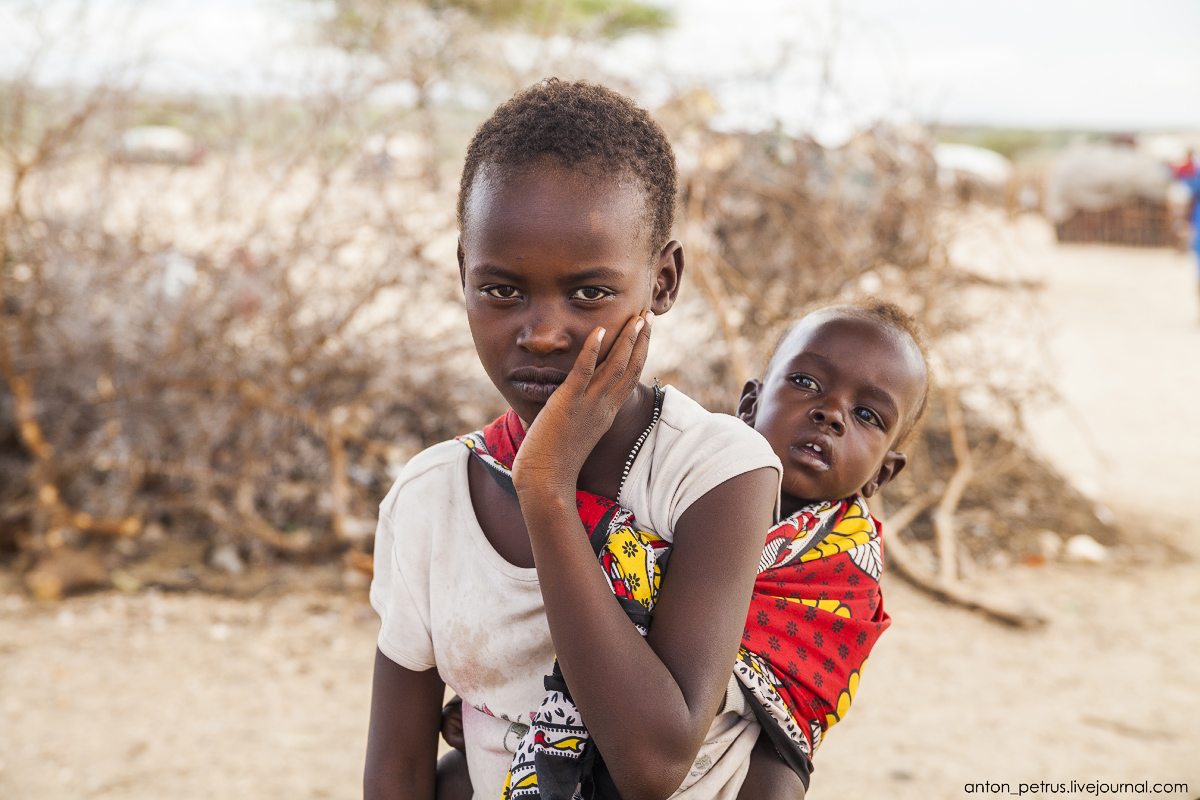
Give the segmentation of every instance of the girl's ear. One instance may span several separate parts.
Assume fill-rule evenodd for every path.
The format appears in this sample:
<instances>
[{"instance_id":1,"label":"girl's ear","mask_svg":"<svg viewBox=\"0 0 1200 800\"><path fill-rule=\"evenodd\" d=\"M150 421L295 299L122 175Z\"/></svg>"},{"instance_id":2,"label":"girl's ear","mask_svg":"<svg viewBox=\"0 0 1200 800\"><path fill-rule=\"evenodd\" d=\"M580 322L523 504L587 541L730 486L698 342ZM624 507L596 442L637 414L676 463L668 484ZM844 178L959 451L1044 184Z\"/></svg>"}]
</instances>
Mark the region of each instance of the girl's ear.
<instances>
[{"instance_id":1,"label":"girl's ear","mask_svg":"<svg viewBox=\"0 0 1200 800\"><path fill-rule=\"evenodd\" d=\"M743 387L737 408L736 416L751 427L755 425L758 401L762 385L761 381L751 378Z\"/></svg>"},{"instance_id":2,"label":"girl's ear","mask_svg":"<svg viewBox=\"0 0 1200 800\"><path fill-rule=\"evenodd\" d=\"M655 264L655 281L650 308L657 316L669 311L677 298L684 270L684 256L682 246L678 241L672 240L665 245Z\"/></svg>"},{"instance_id":3,"label":"girl's ear","mask_svg":"<svg viewBox=\"0 0 1200 800\"><path fill-rule=\"evenodd\" d=\"M903 470L907 462L907 455L890 450L885 456L881 467L868 483L862 487L861 492L867 498L872 497L885 485L893 479Z\"/></svg>"},{"instance_id":4,"label":"girl's ear","mask_svg":"<svg viewBox=\"0 0 1200 800\"><path fill-rule=\"evenodd\" d=\"M465 293L465 255L462 243L462 238L460 234L457 241L457 257L460 274L460 280L462 287Z\"/></svg>"}]
</instances>

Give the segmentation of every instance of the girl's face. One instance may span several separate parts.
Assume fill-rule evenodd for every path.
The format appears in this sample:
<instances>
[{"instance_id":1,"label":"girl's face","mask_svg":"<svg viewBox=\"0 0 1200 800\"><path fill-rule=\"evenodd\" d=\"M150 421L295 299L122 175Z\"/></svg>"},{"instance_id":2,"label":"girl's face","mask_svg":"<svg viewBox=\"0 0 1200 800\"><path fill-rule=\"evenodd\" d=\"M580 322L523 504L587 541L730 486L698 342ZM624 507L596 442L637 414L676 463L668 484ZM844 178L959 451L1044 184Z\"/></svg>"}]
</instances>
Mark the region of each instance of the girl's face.
<instances>
[{"instance_id":1,"label":"girl's face","mask_svg":"<svg viewBox=\"0 0 1200 800\"><path fill-rule=\"evenodd\" d=\"M682 249L671 241L657 258L650 258L649 225L644 196L637 182L613 176L599 177L555 166L538 166L499 177L482 169L470 191L458 253L468 319L478 355L490 379L523 421L531 423L555 388L565 379L589 333L598 326L608 331L601 354L602 360L622 325L647 308L661 315L674 303L683 267Z\"/></svg>"}]
</instances>

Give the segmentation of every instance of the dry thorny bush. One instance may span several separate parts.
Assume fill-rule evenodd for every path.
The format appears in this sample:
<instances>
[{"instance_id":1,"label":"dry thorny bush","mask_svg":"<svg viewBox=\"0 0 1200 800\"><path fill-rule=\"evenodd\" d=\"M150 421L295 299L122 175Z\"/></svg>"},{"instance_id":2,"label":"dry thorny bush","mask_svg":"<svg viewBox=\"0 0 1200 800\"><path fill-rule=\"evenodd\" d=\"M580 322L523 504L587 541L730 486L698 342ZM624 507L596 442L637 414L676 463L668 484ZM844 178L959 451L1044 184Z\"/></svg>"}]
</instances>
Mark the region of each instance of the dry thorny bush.
<instances>
[{"instance_id":1,"label":"dry thorny bush","mask_svg":"<svg viewBox=\"0 0 1200 800\"><path fill-rule=\"evenodd\" d=\"M396 466L419 447L467 428L496 407L474 362L458 303L457 276L453 269L453 197L425 190L420 175L406 178L355 145L363 136L344 94L305 105L225 107L227 139L212 141L203 166L125 163L106 154L129 111L122 97L101 92L38 94L15 86L2 103L6 194L1 222L4 303L0 361L6 391L0 397L0 549L18 553L17 568L25 571L65 550L102 552L108 567L140 553L145 530L189 531L261 561L282 554L322 559L370 539L375 507ZM33 571L33 588L51 596L61 590L62 570Z\"/></svg>"},{"instance_id":2,"label":"dry thorny bush","mask_svg":"<svg viewBox=\"0 0 1200 800\"><path fill-rule=\"evenodd\" d=\"M210 102L189 112L206 126L207 159L191 166L114 159L111 142L137 116L136 96L110 89L46 90L15 82L0 94L0 294L0 554L35 592L50 598L84 583L195 585L195 572L136 571L172 540L199 543L225 570L288 561L367 563L376 505L405 460L422 447L478 426L500 411L500 401L476 362L464 320L454 256L453 197L430 182L428 163L367 154L363 143L424 125L399 111L384 113L346 87L304 100ZM679 145L683 190L678 233L688 247L691 294L664 322L650 369L717 410L731 411L743 380L752 376L783 325L814 302L874 293L897 301L917 315L929 332L939 378L926 423L910 444L911 464L878 510L889 519L893 560L915 579L956 597L961 567L1035 552L1040 529L1107 537L1087 501L1031 455L1020 433L1020 410L1044 385L1004 378L1029 373L1023 357L987 344L979 329L1020 325L1030 287L957 269L947 254L946 210L928 150L917 137L881 127L834 151L778 134L714 134L684 96L661 112ZM995 311L997 292L1012 312L1006 324Z\"/></svg>"},{"instance_id":3,"label":"dry thorny bush","mask_svg":"<svg viewBox=\"0 0 1200 800\"><path fill-rule=\"evenodd\" d=\"M925 328L935 370L935 385L925 420L906 445L911 465L873 506L889 533L889 561L918 584L945 597L989 611L1003 621L1022 625L1037 618L976 596L959 582L979 568L1044 561L1047 536L1059 542L1081 532L1112 545L1119 533L1097 517L1097 506L1034 455L1021 425L1025 408L1054 399L1033 318L1037 287L1021 279L964 268L951 257L951 243L966 211L940 188L929 146L920 133L879 126L835 150L776 134L741 136L712 133L683 98L667 111L690 169L683 179L682 233L689 248L691 275L705 302L692 309L689 337L719 341L716 358L702 359L682 341L673 349L689 357L659 362L662 374L690 388L712 408L732 409L741 383L755 375L784 326L813 305L868 296L883 296L904 306Z\"/></svg>"},{"instance_id":4,"label":"dry thorny bush","mask_svg":"<svg viewBox=\"0 0 1200 800\"><path fill-rule=\"evenodd\" d=\"M81 0L66 28L50 30L35 4L25 9L44 36L16 78L0 86L0 541L0 554L37 594L49 597L89 584L189 586L212 575L200 570L135 569L156 560L170 567L194 560L200 543L209 561L237 574L246 562L329 561L336 555L367 571L376 505L407 458L422 447L479 425L502 409L469 344L454 261L454 198L443 181L448 151L463 138L456 116L434 110L434 90L458 81L503 97L537 70L564 58L585 69L591 42L663 24L648 8L630 2L580 4L569 18L542 18L542 4L401 3L360 0L331 5L312 30L318 42L343 51L335 66L304 77L304 94L261 99L160 97L130 89L146 66L122 66L70 88L48 89L37 77L47 55L86 42L89 3ZM122 132L136 123L177 119L199 135L206 153L200 164L158 163L122 149ZM506 61L491 54L515 34L521 37L522 57ZM415 103L407 108L395 98L415 88Z\"/></svg>"}]
</instances>

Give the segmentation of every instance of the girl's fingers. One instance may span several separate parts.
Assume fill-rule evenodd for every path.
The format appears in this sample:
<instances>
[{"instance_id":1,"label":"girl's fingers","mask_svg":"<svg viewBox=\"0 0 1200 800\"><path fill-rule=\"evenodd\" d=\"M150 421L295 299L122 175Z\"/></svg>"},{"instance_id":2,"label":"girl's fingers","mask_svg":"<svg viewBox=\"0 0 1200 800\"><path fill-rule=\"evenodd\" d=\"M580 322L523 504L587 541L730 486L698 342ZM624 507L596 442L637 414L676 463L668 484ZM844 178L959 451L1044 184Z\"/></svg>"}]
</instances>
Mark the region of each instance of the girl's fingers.
<instances>
[{"instance_id":1,"label":"girl's fingers","mask_svg":"<svg viewBox=\"0 0 1200 800\"><path fill-rule=\"evenodd\" d=\"M603 327L597 327L590 333L581 350L570 372L564 382L563 386L582 391L588 387L595 373L600 350L606 332Z\"/></svg>"},{"instance_id":2,"label":"girl's fingers","mask_svg":"<svg viewBox=\"0 0 1200 800\"><path fill-rule=\"evenodd\" d=\"M645 312L632 318L627 322L604 361L598 369L596 385L606 392L614 395L622 402L638 381L648 348L650 328L646 314L650 312Z\"/></svg>"},{"instance_id":3,"label":"girl's fingers","mask_svg":"<svg viewBox=\"0 0 1200 800\"><path fill-rule=\"evenodd\" d=\"M622 380L622 386L627 392L631 392L639 380L648 356L649 344L654 314L648 310L644 316L645 324L640 333L630 356L629 362Z\"/></svg>"},{"instance_id":4,"label":"girl's fingers","mask_svg":"<svg viewBox=\"0 0 1200 800\"><path fill-rule=\"evenodd\" d=\"M607 391L612 389L625 373L631 355L644 327L644 318L639 313L628 320L617 335L603 362L597 368L597 387Z\"/></svg>"}]
</instances>

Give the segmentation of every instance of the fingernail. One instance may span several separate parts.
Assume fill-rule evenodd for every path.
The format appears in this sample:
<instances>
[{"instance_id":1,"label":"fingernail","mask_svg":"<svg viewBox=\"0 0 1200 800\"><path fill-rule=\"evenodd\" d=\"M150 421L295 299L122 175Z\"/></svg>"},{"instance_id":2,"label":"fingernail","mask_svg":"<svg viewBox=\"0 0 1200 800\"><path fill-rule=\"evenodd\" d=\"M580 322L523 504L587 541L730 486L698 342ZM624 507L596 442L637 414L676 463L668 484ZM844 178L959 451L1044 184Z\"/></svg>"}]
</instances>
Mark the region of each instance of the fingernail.
<instances>
[{"instance_id":1,"label":"fingernail","mask_svg":"<svg viewBox=\"0 0 1200 800\"><path fill-rule=\"evenodd\" d=\"M645 325L645 319L639 318L635 325L635 334L639 334Z\"/></svg>"},{"instance_id":2,"label":"fingernail","mask_svg":"<svg viewBox=\"0 0 1200 800\"><path fill-rule=\"evenodd\" d=\"M603 327L600 327L598 335L598 344L602 344L606 331Z\"/></svg>"},{"instance_id":3,"label":"fingernail","mask_svg":"<svg viewBox=\"0 0 1200 800\"><path fill-rule=\"evenodd\" d=\"M653 311L647 311L645 315L645 319L647 327L652 327L653 322L655 315Z\"/></svg>"}]
</instances>

